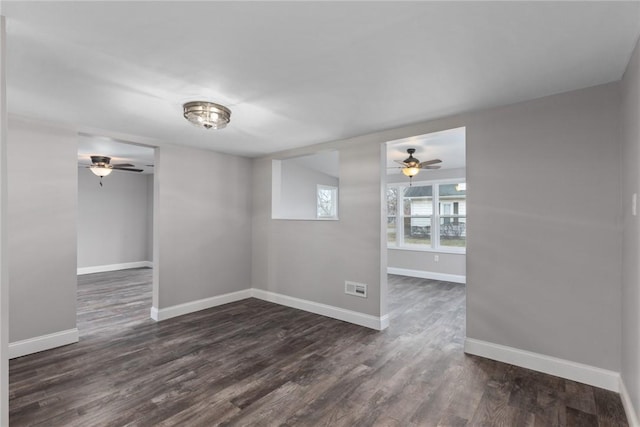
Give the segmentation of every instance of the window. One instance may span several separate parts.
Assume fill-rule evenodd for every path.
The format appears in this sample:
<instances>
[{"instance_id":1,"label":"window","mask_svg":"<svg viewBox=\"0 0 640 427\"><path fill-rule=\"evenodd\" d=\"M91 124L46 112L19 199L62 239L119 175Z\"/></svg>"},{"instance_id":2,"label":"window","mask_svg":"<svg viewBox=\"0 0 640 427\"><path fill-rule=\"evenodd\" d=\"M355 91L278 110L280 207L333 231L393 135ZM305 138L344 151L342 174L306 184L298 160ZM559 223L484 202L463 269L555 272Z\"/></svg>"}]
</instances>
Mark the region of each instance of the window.
<instances>
[{"instance_id":1,"label":"window","mask_svg":"<svg viewBox=\"0 0 640 427\"><path fill-rule=\"evenodd\" d=\"M396 221L398 193L398 187L387 187L387 238L388 244L395 244L396 240L397 232Z\"/></svg>"},{"instance_id":2,"label":"window","mask_svg":"<svg viewBox=\"0 0 640 427\"><path fill-rule=\"evenodd\" d=\"M322 185L317 185L317 218L324 219L337 219L337 208L338 200L337 195L338 191L337 187Z\"/></svg>"},{"instance_id":3,"label":"window","mask_svg":"<svg viewBox=\"0 0 640 427\"><path fill-rule=\"evenodd\" d=\"M462 182L448 183L442 183L416 184L412 186L401 184L394 184L387 187L387 239L389 247L398 247L416 249L426 249L454 251L463 251L466 246L466 183Z\"/></svg>"}]
</instances>

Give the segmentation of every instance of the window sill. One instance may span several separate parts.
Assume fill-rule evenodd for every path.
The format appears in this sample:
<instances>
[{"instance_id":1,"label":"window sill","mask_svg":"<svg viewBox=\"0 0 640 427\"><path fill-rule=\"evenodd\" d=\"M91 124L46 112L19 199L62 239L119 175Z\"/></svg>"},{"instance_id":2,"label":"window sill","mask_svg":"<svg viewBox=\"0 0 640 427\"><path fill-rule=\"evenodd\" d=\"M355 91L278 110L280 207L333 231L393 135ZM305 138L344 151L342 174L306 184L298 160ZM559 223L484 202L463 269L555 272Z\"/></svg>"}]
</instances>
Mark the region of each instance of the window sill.
<instances>
[{"instance_id":1,"label":"window sill","mask_svg":"<svg viewBox=\"0 0 640 427\"><path fill-rule=\"evenodd\" d=\"M450 254L462 255L466 255L466 248L442 248L438 249L418 247L402 246L388 246L387 249L390 250L411 251L420 252L445 253Z\"/></svg>"}]
</instances>

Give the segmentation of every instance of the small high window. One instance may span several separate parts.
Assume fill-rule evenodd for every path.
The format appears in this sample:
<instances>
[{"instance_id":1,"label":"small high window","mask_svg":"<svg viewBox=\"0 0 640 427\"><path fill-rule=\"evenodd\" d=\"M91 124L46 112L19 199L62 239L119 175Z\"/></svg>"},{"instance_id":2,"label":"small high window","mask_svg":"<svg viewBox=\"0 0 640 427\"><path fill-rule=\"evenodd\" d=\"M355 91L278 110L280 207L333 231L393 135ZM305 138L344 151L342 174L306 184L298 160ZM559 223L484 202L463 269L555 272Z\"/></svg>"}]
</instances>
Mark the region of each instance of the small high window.
<instances>
[{"instance_id":1,"label":"small high window","mask_svg":"<svg viewBox=\"0 0 640 427\"><path fill-rule=\"evenodd\" d=\"M338 210L337 208L338 200L338 188L333 186L317 185L317 218L322 219L336 219Z\"/></svg>"}]
</instances>

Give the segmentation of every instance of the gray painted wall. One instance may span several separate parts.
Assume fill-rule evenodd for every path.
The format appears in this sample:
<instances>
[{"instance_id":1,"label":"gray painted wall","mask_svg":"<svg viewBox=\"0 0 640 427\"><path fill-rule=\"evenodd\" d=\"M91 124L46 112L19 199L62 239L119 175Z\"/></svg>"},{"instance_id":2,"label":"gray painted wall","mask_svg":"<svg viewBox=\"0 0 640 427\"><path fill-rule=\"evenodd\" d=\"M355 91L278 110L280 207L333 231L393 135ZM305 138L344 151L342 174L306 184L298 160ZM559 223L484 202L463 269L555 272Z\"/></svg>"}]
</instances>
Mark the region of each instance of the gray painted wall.
<instances>
[{"instance_id":1,"label":"gray painted wall","mask_svg":"<svg viewBox=\"0 0 640 427\"><path fill-rule=\"evenodd\" d=\"M462 276L466 276L466 255L433 251L419 251L403 249L388 249L388 267L414 270ZM437 263L434 258L435 254L439 259Z\"/></svg>"},{"instance_id":2,"label":"gray painted wall","mask_svg":"<svg viewBox=\"0 0 640 427\"><path fill-rule=\"evenodd\" d=\"M622 84L622 127L623 131L622 166L622 183L623 233L623 256L622 317L622 360L621 375L635 408L636 413L640 413L640 248L640 230L638 216L633 216L631 207L632 195L640 193L640 175L639 171L640 157L640 49L637 45L623 79Z\"/></svg>"},{"instance_id":3,"label":"gray painted wall","mask_svg":"<svg viewBox=\"0 0 640 427\"><path fill-rule=\"evenodd\" d=\"M76 290L77 286L76 265L77 185L77 139L74 131L10 117L8 129L8 221L10 324L10 342L76 328ZM42 165L53 165L43 169Z\"/></svg>"},{"instance_id":4,"label":"gray painted wall","mask_svg":"<svg viewBox=\"0 0 640 427\"><path fill-rule=\"evenodd\" d=\"M371 143L366 139L360 141L356 138L347 143L334 144L339 151L340 166L339 221L271 220L271 160L313 153L319 147L310 147L253 160L253 237L252 278L253 287L286 295L305 299L376 316L380 315L381 261L381 170L383 147L379 144ZM365 299L344 294L344 280L369 284L369 297ZM332 148L332 144L323 144L322 149Z\"/></svg>"},{"instance_id":5,"label":"gray painted wall","mask_svg":"<svg viewBox=\"0 0 640 427\"><path fill-rule=\"evenodd\" d=\"M127 172L114 172L103 179L103 186L99 187L99 178L86 168L79 168L78 173L78 268L144 261L151 261L148 235L152 213L147 210L153 204L148 202L149 188L149 175L143 175Z\"/></svg>"},{"instance_id":6,"label":"gray painted wall","mask_svg":"<svg viewBox=\"0 0 640 427\"><path fill-rule=\"evenodd\" d=\"M146 174L147 186L147 195L146 199L147 205L146 210L147 216L146 223L147 227L146 236L147 236L145 260L149 261L153 261L153 210L154 202L153 204L154 190L154 174Z\"/></svg>"},{"instance_id":7,"label":"gray painted wall","mask_svg":"<svg viewBox=\"0 0 640 427\"><path fill-rule=\"evenodd\" d=\"M386 271L386 246L381 245L380 213L382 204L381 145L387 141L463 126L467 126L468 238L467 261L467 336L473 338L618 371L620 367L621 247L619 176L610 172L618 169L621 156L618 131L620 103L618 83L614 83L509 106L428 122L295 151L293 155L329 147L340 149L341 174L340 221L328 222L270 220L270 157L254 160L253 257L253 285L258 288L375 315L387 312L383 301L378 309L377 299L385 294L379 273L380 259ZM344 279L370 283L370 299L357 301L342 293Z\"/></svg>"},{"instance_id":8,"label":"gray painted wall","mask_svg":"<svg viewBox=\"0 0 640 427\"><path fill-rule=\"evenodd\" d=\"M156 292L154 292L153 306L159 309L244 289L251 288L251 168L249 159L202 150L167 145L156 150L155 187L157 198L154 202L154 267Z\"/></svg>"},{"instance_id":9,"label":"gray painted wall","mask_svg":"<svg viewBox=\"0 0 640 427\"><path fill-rule=\"evenodd\" d=\"M620 370L621 286L621 237L619 176L615 173L620 163L619 123L620 101L618 83L543 98L467 116L467 171L469 216L467 258L467 336L474 338L616 371Z\"/></svg>"},{"instance_id":10,"label":"gray painted wall","mask_svg":"<svg viewBox=\"0 0 640 427\"><path fill-rule=\"evenodd\" d=\"M281 185L279 201L280 205L274 212L278 218L299 219L316 219L317 215L317 184L339 187L339 179L315 170L300 165L294 162L283 160L280 167L281 174L280 181Z\"/></svg>"}]
</instances>

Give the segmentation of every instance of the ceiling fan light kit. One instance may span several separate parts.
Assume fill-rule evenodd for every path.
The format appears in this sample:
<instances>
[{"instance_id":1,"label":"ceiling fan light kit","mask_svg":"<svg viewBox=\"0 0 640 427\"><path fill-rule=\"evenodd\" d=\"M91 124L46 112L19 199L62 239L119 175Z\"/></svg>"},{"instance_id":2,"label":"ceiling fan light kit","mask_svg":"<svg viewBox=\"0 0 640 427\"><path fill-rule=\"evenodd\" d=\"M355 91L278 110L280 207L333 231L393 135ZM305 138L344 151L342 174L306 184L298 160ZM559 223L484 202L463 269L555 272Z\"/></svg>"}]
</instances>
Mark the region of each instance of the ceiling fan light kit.
<instances>
[{"instance_id":1,"label":"ceiling fan light kit","mask_svg":"<svg viewBox=\"0 0 640 427\"><path fill-rule=\"evenodd\" d=\"M102 177L107 176L112 172L113 168L108 166L96 165L91 165L89 167L92 173L102 178Z\"/></svg>"},{"instance_id":2,"label":"ceiling fan light kit","mask_svg":"<svg viewBox=\"0 0 640 427\"><path fill-rule=\"evenodd\" d=\"M438 169L441 167L435 164L443 162L439 159L435 159L423 162L421 162L416 158L412 156L416 150L415 148L410 148L406 150L409 155L409 157L402 161L395 161L402 165L401 168L402 173L410 179L410 186L411 184L411 179L420 172L421 169Z\"/></svg>"},{"instance_id":3,"label":"ceiling fan light kit","mask_svg":"<svg viewBox=\"0 0 640 427\"><path fill-rule=\"evenodd\" d=\"M227 108L221 105L215 103L204 101L194 101L183 104L183 115L189 122L198 127L208 129L221 129L227 126L230 121L231 111Z\"/></svg>"},{"instance_id":4,"label":"ceiling fan light kit","mask_svg":"<svg viewBox=\"0 0 640 427\"><path fill-rule=\"evenodd\" d=\"M417 167L406 167L402 169L402 173L406 176L411 178L412 177L418 174L418 173L420 169Z\"/></svg>"},{"instance_id":5,"label":"ceiling fan light kit","mask_svg":"<svg viewBox=\"0 0 640 427\"><path fill-rule=\"evenodd\" d=\"M100 177L100 186L103 186L102 182L102 178L109 175L113 170L117 170L133 172L143 172L143 169L135 169L133 164L125 163L112 165L110 162L112 157L104 156L100 156L96 155L91 157L92 164L88 167L92 173L99 177Z\"/></svg>"}]
</instances>

